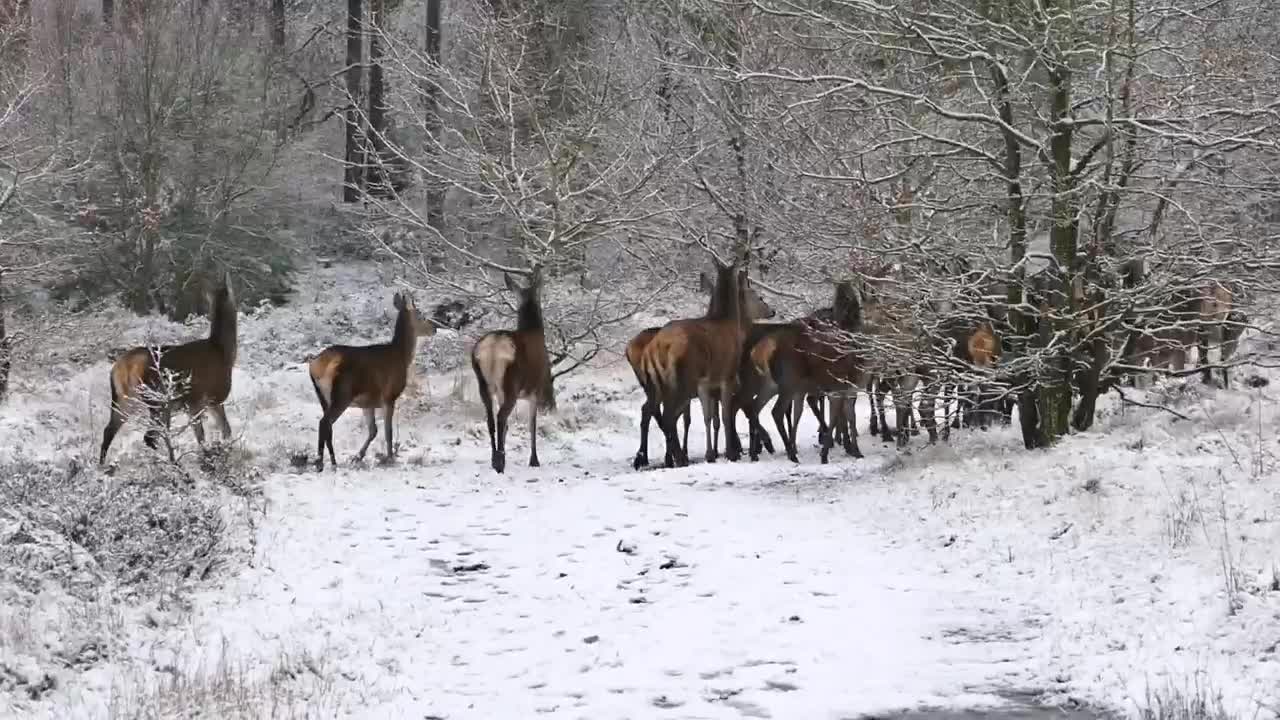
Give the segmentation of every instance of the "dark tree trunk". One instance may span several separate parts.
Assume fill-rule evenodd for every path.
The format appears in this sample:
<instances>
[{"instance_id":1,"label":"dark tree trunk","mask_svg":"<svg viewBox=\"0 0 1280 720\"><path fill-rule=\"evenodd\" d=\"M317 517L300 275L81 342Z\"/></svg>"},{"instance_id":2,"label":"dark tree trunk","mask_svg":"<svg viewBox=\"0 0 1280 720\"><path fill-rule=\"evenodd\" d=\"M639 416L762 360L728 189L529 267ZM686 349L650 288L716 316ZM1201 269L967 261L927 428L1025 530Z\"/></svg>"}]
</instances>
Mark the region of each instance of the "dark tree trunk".
<instances>
[{"instance_id":1,"label":"dark tree trunk","mask_svg":"<svg viewBox=\"0 0 1280 720\"><path fill-rule=\"evenodd\" d=\"M1011 133L1004 132L1005 152L1006 210L1010 231L1009 245L1012 265L1019 268L1008 288L1009 320L1008 331L1015 361L1028 356L1036 330L1036 320L1021 309L1026 291L1023 263L1027 250L1027 223L1025 198L1021 184L1022 154L1017 138ZM1034 449L1044 445L1040 430L1035 378L1025 371L1015 376L1017 406L1024 447ZM992 64L990 69L997 91L1000 118L1009 127L1013 127L1014 119L1012 102L1008 94L1008 79L998 65Z\"/></svg>"},{"instance_id":2,"label":"dark tree trunk","mask_svg":"<svg viewBox=\"0 0 1280 720\"><path fill-rule=\"evenodd\" d=\"M114 16L114 0L102 0L102 15L104 24L109 25L112 23Z\"/></svg>"},{"instance_id":3,"label":"dark tree trunk","mask_svg":"<svg viewBox=\"0 0 1280 720\"><path fill-rule=\"evenodd\" d=\"M441 0L426 0L426 54L433 66L439 67L442 60L442 49ZM427 129L431 136L428 142L428 147L432 147L441 141L441 125L439 102L439 88L432 82L428 82L424 94ZM438 230L443 228L445 190L437 178L428 177L427 219L430 225Z\"/></svg>"},{"instance_id":4,"label":"dark tree trunk","mask_svg":"<svg viewBox=\"0 0 1280 720\"><path fill-rule=\"evenodd\" d=\"M384 0L370 0L369 69L368 111L369 131L369 145L365 168L365 181L371 193L386 198L392 194L389 180L385 137L386 119L384 96L384 77L382 61L382 46L379 34L382 28L384 9Z\"/></svg>"},{"instance_id":5,"label":"dark tree trunk","mask_svg":"<svg viewBox=\"0 0 1280 720\"><path fill-rule=\"evenodd\" d=\"M0 404L4 401L7 394L11 365L11 359L12 343L7 331L5 313L3 271L0 269Z\"/></svg>"},{"instance_id":6,"label":"dark tree trunk","mask_svg":"<svg viewBox=\"0 0 1280 720\"><path fill-rule=\"evenodd\" d=\"M1071 73L1065 65L1054 65L1049 70L1051 136L1049 142L1049 167L1053 181L1052 207L1053 223L1050 232L1050 245L1059 268L1054 272L1053 287L1046 294L1051 306L1057 311L1053 320L1042 318L1041 323L1052 322L1056 331L1071 331L1069 325L1075 322L1075 300L1072 281L1078 275L1077 232L1075 181L1071 173L1073 129L1070 119ZM1046 363L1050 374L1040 392L1041 412L1041 433L1045 442L1051 444L1067 433L1071 414L1072 391L1071 380L1072 373L1070 353L1061 349Z\"/></svg>"},{"instance_id":7,"label":"dark tree trunk","mask_svg":"<svg viewBox=\"0 0 1280 720\"><path fill-rule=\"evenodd\" d=\"M272 0L271 9L271 19L272 47L277 52L282 52L285 46L286 40L286 16L284 0Z\"/></svg>"},{"instance_id":8,"label":"dark tree trunk","mask_svg":"<svg viewBox=\"0 0 1280 720\"><path fill-rule=\"evenodd\" d=\"M362 126L360 105L363 51L362 0L348 0L346 63L346 88L348 96L348 105L346 111L344 183L342 201L350 203L360 200L363 178L362 168L361 133Z\"/></svg>"}]
</instances>

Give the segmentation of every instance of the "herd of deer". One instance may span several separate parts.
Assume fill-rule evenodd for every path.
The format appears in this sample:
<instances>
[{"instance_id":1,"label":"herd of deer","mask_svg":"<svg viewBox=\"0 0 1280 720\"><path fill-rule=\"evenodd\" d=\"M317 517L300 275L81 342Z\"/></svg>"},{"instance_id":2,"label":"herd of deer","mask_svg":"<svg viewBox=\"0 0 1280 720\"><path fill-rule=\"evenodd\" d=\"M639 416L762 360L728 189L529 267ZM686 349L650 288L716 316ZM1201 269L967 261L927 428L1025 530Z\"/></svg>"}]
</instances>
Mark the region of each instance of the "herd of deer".
<instances>
[{"instance_id":1,"label":"herd of deer","mask_svg":"<svg viewBox=\"0 0 1280 720\"><path fill-rule=\"evenodd\" d=\"M931 442L938 439L935 400L943 399L942 437L963 423L986 428L995 415L1008 424L1013 407L1007 393L989 392L981 382L937 381L946 375L943 361L974 371L978 377L990 372L1000 355L1000 341L991 318L958 315L939 324L941 330L926 334L914 314L883 299L874 280L836 282L833 305L789 322L764 322L777 314L752 288L746 269L716 262L716 280L701 276L701 288L712 295L706 315L641 330L627 345L625 355L645 395L640 418L640 444L633 467L648 466L649 423L656 418L665 439L665 466L687 465L691 400L698 397L703 411L708 463L720 455L719 434L723 431L725 457L736 462L743 452L734 421L740 411L748 418L749 458L756 460L762 450L774 453L773 441L758 416L771 399L774 424L789 460L798 461L796 430L806 402L817 419L821 462L838 442L852 457L861 457L852 407L860 389L871 399L870 433L904 447L910 434L919 432L910 398L920 388L919 416ZM143 441L154 450L174 408L189 412L198 444L204 446L203 413L213 414L225 440L232 434L223 405L229 395L237 347L236 301L227 275L211 299L209 337L179 345L131 348L116 359L110 370L111 414L101 444L100 464L125 420L128 403L141 400L153 419ZM394 458L393 419L396 402L405 388L419 339L436 333L435 323L423 317L410 295L397 293L392 300L397 313L392 339L386 344L328 347L309 362L309 374L322 411L318 429L317 467L323 470L325 450L334 466L333 424L350 406L363 409L368 435L356 458L361 461L377 435L376 410L383 409L387 463ZM541 311L541 270L535 267L524 286L504 275L507 287L518 296L517 328L484 333L475 343L470 356L485 411L494 471L504 472L508 420L517 400L526 399L529 409L530 466L537 466L537 410L555 410L555 397ZM1190 339L1152 332L1138 333L1126 351L1133 358L1182 367ZM1243 325L1228 293L1205 292L1195 304L1196 314L1224 325L1234 316L1236 330L1224 334L1222 358L1228 358ZM896 431L885 421L884 400L891 391L894 397ZM176 377L181 387L156 401L156 392ZM957 402L954 416L949 401L953 393ZM676 431L683 418L683 439Z\"/></svg>"}]
</instances>

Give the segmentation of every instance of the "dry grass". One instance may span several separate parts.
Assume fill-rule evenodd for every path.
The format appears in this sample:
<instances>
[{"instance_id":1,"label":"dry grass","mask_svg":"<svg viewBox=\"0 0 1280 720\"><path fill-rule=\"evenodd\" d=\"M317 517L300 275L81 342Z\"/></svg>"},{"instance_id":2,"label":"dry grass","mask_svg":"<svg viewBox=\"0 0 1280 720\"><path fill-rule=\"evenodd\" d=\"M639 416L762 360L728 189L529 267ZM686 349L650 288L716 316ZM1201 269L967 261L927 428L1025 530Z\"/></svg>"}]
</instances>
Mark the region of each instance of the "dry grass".
<instances>
[{"instance_id":1,"label":"dry grass","mask_svg":"<svg viewBox=\"0 0 1280 720\"><path fill-rule=\"evenodd\" d=\"M1236 720L1224 708L1221 695L1213 691L1201 674L1197 674L1188 687L1180 688L1170 683L1159 689L1148 688L1144 706L1139 708L1139 720Z\"/></svg>"}]
</instances>

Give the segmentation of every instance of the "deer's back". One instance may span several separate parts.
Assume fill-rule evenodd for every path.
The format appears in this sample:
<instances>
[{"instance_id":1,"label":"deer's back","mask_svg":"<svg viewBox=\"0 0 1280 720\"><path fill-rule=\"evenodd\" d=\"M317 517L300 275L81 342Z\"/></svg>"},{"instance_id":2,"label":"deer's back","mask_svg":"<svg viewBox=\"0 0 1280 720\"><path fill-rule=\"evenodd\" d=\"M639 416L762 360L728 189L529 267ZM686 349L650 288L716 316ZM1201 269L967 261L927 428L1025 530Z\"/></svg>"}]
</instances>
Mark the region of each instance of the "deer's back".
<instances>
[{"instance_id":1,"label":"deer's back","mask_svg":"<svg viewBox=\"0 0 1280 720\"><path fill-rule=\"evenodd\" d=\"M309 363L310 374L317 383L326 383L330 387L340 379L351 387L352 406L360 408L377 408L398 397L406 387L408 368L402 352L386 344L365 346L330 346Z\"/></svg>"},{"instance_id":2,"label":"deer's back","mask_svg":"<svg viewBox=\"0 0 1280 720\"><path fill-rule=\"evenodd\" d=\"M130 349L119 357L112 366L112 381L125 396L136 395L136 388L142 383L154 389L162 386L162 374L165 370L173 374L176 381L186 387L184 392L176 392L175 400L196 400L218 403L224 402L229 395L231 387L232 365L221 348L209 339L201 339L177 345L159 347L159 368L155 364L151 348L141 346Z\"/></svg>"}]
</instances>

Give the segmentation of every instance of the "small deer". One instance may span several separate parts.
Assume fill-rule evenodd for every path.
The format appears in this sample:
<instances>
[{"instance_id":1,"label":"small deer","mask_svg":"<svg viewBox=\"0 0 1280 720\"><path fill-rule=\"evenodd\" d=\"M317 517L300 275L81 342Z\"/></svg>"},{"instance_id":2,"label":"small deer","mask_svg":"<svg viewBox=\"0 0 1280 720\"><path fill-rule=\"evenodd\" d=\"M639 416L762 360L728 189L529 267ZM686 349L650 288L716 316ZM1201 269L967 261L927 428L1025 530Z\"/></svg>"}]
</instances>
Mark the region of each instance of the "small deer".
<instances>
[{"instance_id":1,"label":"small deer","mask_svg":"<svg viewBox=\"0 0 1280 720\"><path fill-rule=\"evenodd\" d=\"M157 449L161 435L160 424L167 428L172 407L184 407L193 421L193 431L200 446L204 446L202 415L206 409L216 418L224 441L230 440L231 430L223 405L231 390L233 368L237 352L237 318L236 301L228 274L224 273L220 288L208 299L211 308L209 337L177 345L152 348L142 346L131 348L115 359L110 371L111 412L109 422L104 431L99 463L104 465L110 445L127 418L125 407L133 400L147 404L154 425L144 433L144 441L150 449ZM138 396L159 393L168 373L178 381L180 395L160 403Z\"/></svg>"},{"instance_id":2,"label":"small deer","mask_svg":"<svg viewBox=\"0 0 1280 720\"><path fill-rule=\"evenodd\" d=\"M660 417L661 409L659 399L656 395L651 395L644 381L642 365L644 350L661 329L658 325L640 331L626 344L626 357L639 383L647 395L642 406L640 423L641 435L640 447L633 462L633 468L637 470L648 465L648 441L650 420L655 417ZM747 314L752 318L769 318L774 316L775 312L754 289L748 289L745 298ZM712 296L705 317L712 317L721 311L718 304L719 295L714 284L704 271L699 277L699 290ZM683 415L683 434L682 447L687 456L691 408L687 406ZM718 436L721 428L720 416L712 412L713 427ZM671 456L669 447L666 452L667 465L670 465ZM720 400L717 390L715 397Z\"/></svg>"},{"instance_id":3,"label":"small deer","mask_svg":"<svg viewBox=\"0 0 1280 720\"><path fill-rule=\"evenodd\" d=\"M662 327L645 349L642 362L643 382L648 396L658 398L661 409L661 424L670 453L668 465L688 465L688 455L681 446L676 432L677 420L688 408L691 399L696 392L703 408L707 462L714 462L719 455L712 420L718 407L722 405L726 458L735 462L742 453L734 427L733 399L737 385L739 357L751 320L745 309L749 288L747 270L716 262L715 313L702 318L674 320Z\"/></svg>"},{"instance_id":4,"label":"small deer","mask_svg":"<svg viewBox=\"0 0 1280 720\"><path fill-rule=\"evenodd\" d=\"M505 442L508 419L518 399L526 399L529 409L530 467L540 467L537 451L537 414L539 409L555 410L556 405L550 361L547 353L540 297L542 283L541 268L536 265L530 273L529 285L521 287L508 275L504 274L505 285L518 296L517 329L486 332L472 347L472 362L485 412L491 448L491 465L496 472L503 473L505 468Z\"/></svg>"},{"instance_id":5,"label":"small deer","mask_svg":"<svg viewBox=\"0 0 1280 720\"><path fill-rule=\"evenodd\" d=\"M397 312L392 339L387 343L362 346L333 345L327 348L309 362L309 374L323 413L318 428L317 470L324 470L324 454L327 449L331 463L336 468L337 462L333 444L333 425L350 406L363 409L368 435L355 459L361 462L377 434L376 409L383 409L387 453L382 462L389 465L395 457L393 422L395 404L407 385L409 369L416 353L418 340L436 334L435 324L420 314L412 297L398 292L393 296L393 305Z\"/></svg>"}]
</instances>

